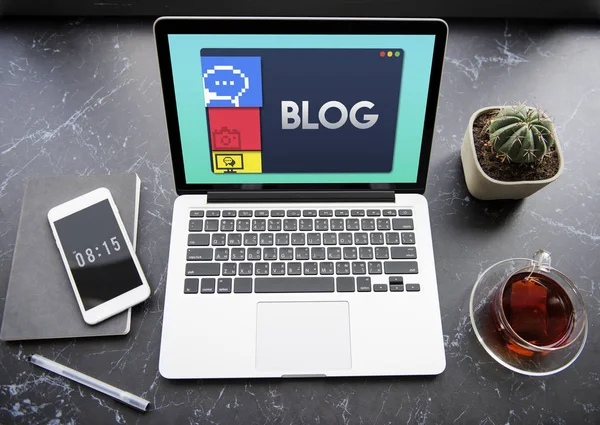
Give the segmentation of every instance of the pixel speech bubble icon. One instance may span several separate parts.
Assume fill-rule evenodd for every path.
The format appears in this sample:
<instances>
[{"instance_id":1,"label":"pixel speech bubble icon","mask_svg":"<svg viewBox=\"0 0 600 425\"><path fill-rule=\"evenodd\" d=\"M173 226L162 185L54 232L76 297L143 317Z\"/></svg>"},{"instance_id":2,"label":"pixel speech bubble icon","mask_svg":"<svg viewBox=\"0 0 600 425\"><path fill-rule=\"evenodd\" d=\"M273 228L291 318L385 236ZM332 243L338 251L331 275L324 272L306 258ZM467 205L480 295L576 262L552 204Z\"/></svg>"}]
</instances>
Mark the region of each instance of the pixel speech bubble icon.
<instances>
[{"instance_id":1,"label":"pixel speech bubble icon","mask_svg":"<svg viewBox=\"0 0 600 425\"><path fill-rule=\"evenodd\" d=\"M259 57L219 57L201 56L202 68L203 92L206 107L262 107L262 100L261 62Z\"/></svg>"}]
</instances>

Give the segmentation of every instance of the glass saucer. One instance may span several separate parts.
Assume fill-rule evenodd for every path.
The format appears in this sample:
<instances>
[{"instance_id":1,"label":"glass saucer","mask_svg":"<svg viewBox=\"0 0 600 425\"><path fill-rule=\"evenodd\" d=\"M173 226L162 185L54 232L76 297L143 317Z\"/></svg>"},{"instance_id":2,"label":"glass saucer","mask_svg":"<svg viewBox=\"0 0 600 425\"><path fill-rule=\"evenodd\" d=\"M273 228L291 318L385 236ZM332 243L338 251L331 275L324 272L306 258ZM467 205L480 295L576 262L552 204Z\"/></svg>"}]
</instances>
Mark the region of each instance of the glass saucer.
<instances>
[{"instance_id":1,"label":"glass saucer","mask_svg":"<svg viewBox=\"0 0 600 425\"><path fill-rule=\"evenodd\" d=\"M588 333L587 322L579 337L570 345L562 349L542 354L537 353L530 357L517 354L506 347L505 340L501 334L497 332L497 327L494 321L492 307L492 299L498 287L516 271L533 265L533 260L524 258L517 258L501 261L491 266L480 275L472 290L470 299L469 308L471 323L478 340L491 357L506 368L518 373L531 376L545 376L557 373L565 369L576 360L584 348Z\"/></svg>"}]
</instances>

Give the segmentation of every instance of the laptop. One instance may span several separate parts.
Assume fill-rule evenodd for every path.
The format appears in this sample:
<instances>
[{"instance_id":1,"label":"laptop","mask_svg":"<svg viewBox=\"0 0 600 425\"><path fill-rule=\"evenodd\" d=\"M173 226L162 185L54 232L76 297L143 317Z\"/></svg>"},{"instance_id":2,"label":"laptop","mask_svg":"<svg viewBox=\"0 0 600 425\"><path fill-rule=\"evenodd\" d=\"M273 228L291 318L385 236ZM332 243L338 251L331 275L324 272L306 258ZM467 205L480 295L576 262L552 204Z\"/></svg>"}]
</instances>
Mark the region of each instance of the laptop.
<instances>
[{"instance_id":1,"label":"laptop","mask_svg":"<svg viewBox=\"0 0 600 425\"><path fill-rule=\"evenodd\" d=\"M284 18L160 18L154 27L177 198L174 204L159 363L160 375L171 379L420 375L439 375L446 366L428 206L424 196L448 26L439 20Z\"/></svg>"}]
</instances>

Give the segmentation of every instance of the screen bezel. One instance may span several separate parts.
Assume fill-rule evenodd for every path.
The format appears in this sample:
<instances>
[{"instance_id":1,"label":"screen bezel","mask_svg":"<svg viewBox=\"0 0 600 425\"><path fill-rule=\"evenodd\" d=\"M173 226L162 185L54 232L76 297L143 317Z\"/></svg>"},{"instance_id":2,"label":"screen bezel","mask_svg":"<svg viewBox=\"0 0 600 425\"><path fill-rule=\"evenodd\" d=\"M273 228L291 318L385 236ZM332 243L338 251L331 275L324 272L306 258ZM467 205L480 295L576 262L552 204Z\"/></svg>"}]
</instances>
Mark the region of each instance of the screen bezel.
<instances>
[{"instance_id":1,"label":"screen bezel","mask_svg":"<svg viewBox=\"0 0 600 425\"><path fill-rule=\"evenodd\" d=\"M151 292L149 285L130 241L111 194L107 188L101 187L57 206L48 211L47 217L55 240L81 312L85 322L91 325L96 324L133 306L143 301L149 297ZM117 222L120 232L129 254L138 272L141 284L123 293L92 308L86 310L80 295L78 285L73 276L66 253L55 225L56 221L66 218L82 210L105 200L109 202L113 215Z\"/></svg>"},{"instance_id":2,"label":"screen bezel","mask_svg":"<svg viewBox=\"0 0 600 425\"><path fill-rule=\"evenodd\" d=\"M423 193L425 189L431 152L448 29L447 24L441 19L338 18L235 18L223 17L189 18L167 17L158 19L154 25L154 29L172 163L176 191L179 195L188 194L205 194L211 191L254 191L258 190L277 191L313 191L317 190L334 191L385 190L400 193ZM284 183L278 184L192 184L186 182L175 94L168 39L169 34L294 34L403 35L418 35L427 34L435 36L432 64L416 183L383 183L371 184L367 183L305 184ZM253 20L247 25L240 25L240 20Z\"/></svg>"}]
</instances>

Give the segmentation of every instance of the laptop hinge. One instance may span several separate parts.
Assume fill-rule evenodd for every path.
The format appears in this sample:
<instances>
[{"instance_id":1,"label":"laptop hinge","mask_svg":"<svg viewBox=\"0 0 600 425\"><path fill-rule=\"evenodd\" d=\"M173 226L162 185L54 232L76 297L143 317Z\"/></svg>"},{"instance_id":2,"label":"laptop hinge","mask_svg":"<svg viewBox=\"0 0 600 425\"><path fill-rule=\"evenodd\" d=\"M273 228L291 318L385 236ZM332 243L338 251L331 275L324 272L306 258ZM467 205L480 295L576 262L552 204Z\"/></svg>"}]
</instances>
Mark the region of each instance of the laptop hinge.
<instances>
[{"instance_id":1,"label":"laptop hinge","mask_svg":"<svg viewBox=\"0 0 600 425\"><path fill-rule=\"evenodd\" d=\"M207 197L208 203L254 203L258 202L265 203L298 202L395 202L395 195L394 191L364 190L366 191L251 191L221 192L217 191L208 193Z\"/></svg>"}]
</instances>

